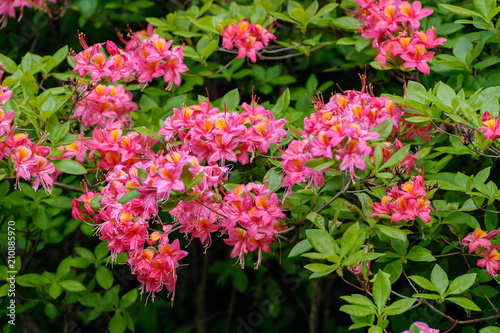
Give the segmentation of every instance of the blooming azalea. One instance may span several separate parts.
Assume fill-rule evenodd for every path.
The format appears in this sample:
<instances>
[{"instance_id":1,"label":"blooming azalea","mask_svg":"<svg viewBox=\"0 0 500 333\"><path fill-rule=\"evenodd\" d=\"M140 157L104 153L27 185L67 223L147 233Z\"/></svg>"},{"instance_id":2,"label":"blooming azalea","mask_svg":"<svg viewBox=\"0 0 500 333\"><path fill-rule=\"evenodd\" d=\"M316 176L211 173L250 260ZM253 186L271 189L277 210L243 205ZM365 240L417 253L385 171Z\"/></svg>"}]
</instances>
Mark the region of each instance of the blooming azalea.
<instances>
[{"instance_id":1,"label":"blooming azalea","mask_svg":"<svg viewBox=\"0 0 500 333\"><path fill-rule=\"evenodd\" d=\"M485 131L484 136L484 137L488 139L495 140L500 137L500 118L492 119L489 111L486 111L481 118L482 122L483 122L484 126L478 128L478 130L482 130Z\"/></svg>"},{"instance_id":2,"label":"blooming azalea","mask_svg":"<svg viewBox=\"0 0 500 333\"><path fill-rule=\"evenodd\" d=\"M476 228L472 234L465 237L462 241L462 245L469 245L469 253L475 252L479 246L488 248L492 245L489 240L496 237L500 232L500 230L495 230L488 233L484 232L481 228Z\"/></svg>"}]
</instances>

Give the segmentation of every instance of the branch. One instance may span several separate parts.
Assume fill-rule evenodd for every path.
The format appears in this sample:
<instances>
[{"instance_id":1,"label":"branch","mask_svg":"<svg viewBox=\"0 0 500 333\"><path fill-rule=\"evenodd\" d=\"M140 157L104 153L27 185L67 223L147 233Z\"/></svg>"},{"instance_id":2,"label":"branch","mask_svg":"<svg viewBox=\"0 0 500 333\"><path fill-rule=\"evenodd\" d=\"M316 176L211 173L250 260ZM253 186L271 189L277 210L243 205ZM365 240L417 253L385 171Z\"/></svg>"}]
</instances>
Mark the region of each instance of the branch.
<instances>
[{"instance_id":1,"label":"branch","mask_svg":"<svg viewBox=\"0 0 500 333\"><path fill-rule=\"evenodd\" d=\"M332 198L321 207L317 210L316 209L315 213L319 213L325 209L332 203L341 195L347 192L347 189L351 186L352 182L351 178L346 184L342 190L340 191ZM307 215L297 222L299 224L307 220Z\"/></svg>"},{"instance_id":2,"label":"branch","mask_svg":"<svg viewBox=\"0 0 500 333\"><path fill-rule=\"evenodd\" d=\"M442 312L436 308L424 299L423 302L424 303L432 310L443 317L449 320L458 324L469 324L481 322L490 320L498 318L500 318L500 314L498 314L487 317L475 319L462 321L455 319Z\"/></svg>"}]
</instances>

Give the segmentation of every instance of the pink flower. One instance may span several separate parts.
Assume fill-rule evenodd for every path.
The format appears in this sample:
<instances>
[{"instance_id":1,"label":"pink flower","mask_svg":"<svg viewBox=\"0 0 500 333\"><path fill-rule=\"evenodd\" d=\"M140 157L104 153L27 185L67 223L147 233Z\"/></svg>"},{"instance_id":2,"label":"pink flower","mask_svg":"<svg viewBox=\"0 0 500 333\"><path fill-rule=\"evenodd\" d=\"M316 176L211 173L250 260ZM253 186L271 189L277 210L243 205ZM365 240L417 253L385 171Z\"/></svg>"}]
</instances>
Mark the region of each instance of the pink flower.
<instances>
[{"instance_id":1,"label":"pink flower","mask_svg":"<svg viewBox=\"0 0 500 333\"><path fill-rule=\"evenodd\" d=\"M419 333L439 333L439 330L437 329L430 328L426 323L420 322L416 322L413 324L419 328ZM401 333L412 333L412 331L410 330L406 330Z\"/></svg>"},{"instance_id":2,"label":"pink flower","mask_svg":"<svg viewBox=\"0 0 500 333\"><path fill-rule=\"evenodd\" d=\"M235 41L235 44L238 48L238 59L244 58L246 56L250 57L249 58L252 62L256 62L256 52L264 47L264 45L254 37L252 35L252 37L245 39L239 39Z\"/></svg>"},{"instance_id":3,"label":"pink flower","mask_svg":"<svg viewBox=\"0 0 500 333\"><path fill-rule=\"evenodd\" d=\"M419 20L432 14L434 10L427 8L422 9L422 5L420 1L415 1L412 3L407 2L403 2L399 5L401 12L397 19L399 21L405 22L409 22L410 28L414 30L418 29L420 25L420 21Z\"/></svg>"},{"instance_id":4,"label":"pink flower","mask_svg":"<svg viewBox=\"0 0 500 333\"><path fill-rule=\"evenodd\" d=\"M500 137L500 119L496 118L497 119L491 119L491 114L487 111L486 111L481 118L484 125L484 126L478 128L478 130L481 130L485 131L484 136L484 137L488 139L495 140L499 137Z\"/></svg>"},{"instance_id":5,"label":"pink flower","mask_svg":"<svg viewBox=\"0 0 500 333\"><path fill-rule=\"evenodd\" d=\"M438 38L437 37L437 33L435 28L429 28L426 33L421 31L418 31L413 33L413 37L419 39L421 44L423 44L427 49L432 48L439 45L443 45L443 44L446 40L447 39L442 37Z\"/></svg>"},{"instance_id":6,"label":"pink flower","mask_svg":"<svg viewBox=\"0 0 500 333\"><path fill-rule=\"evenodd\" d=\"M496 275L500 273L500 254L497 250L498 245L497 247L490 247L487 251L487 252L483 254L483 259L478 260L477 265L480 267L486 268L488 273L487 275Z\"/></svg>"},{"instance_id":7,"label":"pink flower","mask_svg":"<svg viewBox=\"0 0 500 333\"><path fill-rule=\"evenodd\" d=\"M412 50L405 54L401 54L401 58L406 61L403 66L405 68L411 68L415 67L419 70L424 74L427 75L431 72L427 62L431 60L435 52L426 52L424 45L420 44L416 44Z\"/></svg>"},{"instance_id":8,"label":"pink flower","mask_svg":"<svg viewBox=\"0 0 500 333\"><path fill-rule=\"evenodd\" d=\"M476 228L472 234L465 237L462 241L462 245L469 245L469 253L475 252L479 246L484 247L489 247L492 245L489 240L496 237L500 232L500 230L495 230L488 233L484 232L481 228Z\"/></svg>"}]
</instances>

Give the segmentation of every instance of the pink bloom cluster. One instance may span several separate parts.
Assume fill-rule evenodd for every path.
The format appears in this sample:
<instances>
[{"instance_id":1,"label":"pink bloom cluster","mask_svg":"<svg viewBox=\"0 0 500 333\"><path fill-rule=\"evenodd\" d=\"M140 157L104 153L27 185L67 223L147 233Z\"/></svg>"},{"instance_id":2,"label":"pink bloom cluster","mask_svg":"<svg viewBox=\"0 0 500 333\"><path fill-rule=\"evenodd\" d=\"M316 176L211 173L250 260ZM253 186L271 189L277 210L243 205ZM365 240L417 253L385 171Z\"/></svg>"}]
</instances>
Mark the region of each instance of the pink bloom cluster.
<instances>
[{"instance_id":1,"label":"pink bloom cluster","mask_svg":"<svg viewBox=\"0 0 500 333\"><path fill-rule=\"evenodd\" d=\"M165 125L159 133L166 136L166 142L175 136L184 142L179 151L154 153L150 148L158 141L133 132L124 133L122 128L124 120L114 122L109 118L104 127L93 129L92 139L79 140L71 145L60 147L65 157L85 158L85 151L90 150L89 158L93 161L95 153L99 153L98 167L108 172L106 176L106 184L100 193L102 209L96 214L89 203L98 193L88 192L73 201L73 217L98 224L97 229L101 240L106 240L113 257L126 251L132 271L143 285L147 293L154 295L165 286L173 295L177 276L175 272L179 260L188 253L180 250L178 240L171 242L167 239L172 226L163 226L163 233L147 231L153 221L158 219L159 203L166 202L171 196L172 190L176 194L183 193L183 198L170 213L180 226L180 231L192 239L197 238L207 247L211 245L211 233L219 230L229 235L226 243L234 246L232 257L239 255L239 261L243 264L243 256L251 251L259 251L257 266L261 261L262 251L270 253L270 243L276 239L275 232L281 229L278 221L284 218L277 195L266 189L266 185L240 185L222 200L213 190L227 178L228 168L223 166L225 160L249 163L249 153L266 152L271 143L280 144L280 136L286 136L283 118L276 121L270 111L256 104L255 98L250 105L243 103L243 113L222 113L216 108L211 108L209 102L174 110L174 115L166 119ZM131 191L137 191L132 199L123 203L121 199ZM201 160L206 160L208 166L202 166Z\"/></svg>"},{"instance_id":2,"label":"pink bloom cluster","mask_svg":"<svg viewBox=\"0 0 500 333\"><path fill-rule=\"evenodd\" d=\"M419 175L401 185L401 191L396 183L391 190L386 189L387 195L382 198L381 203L374 203L372 218L379 214L382 214L391 216L391 223L397 222L403 220L414 220L417 216L427 223L431 222L430 211L431 213L430 202L426 197L426 192L424 186L424 180L422 175Z\"/></svg>"},{"instance_id":3,"label":"pink bloom cluster","mask_svg":"<svg viewBox=\"0 0 500 333\"><path fill-rule=\"evenodd\" d=\"M493 140L493 141L500 137L500 119L496 118L492 119L489 111L486 111L481 118L484 126L478 128L478 130L482 130L485 131L484 136L485 138Z\"/></svg>"},{"instance_id":4,"label":"pink bloom cluster","mask_svg":"<svg viewBox=\"0 0 500 333\"><path fill-rule=\"evenodd\" d=\"M8 18L16 18L16 8L18 8L22 11L19 17L19 21L22 18L24 7L33 8L40 10L46 10L45 3L48 2L56 3L56 0L32 0L28 1L24 0L2 0L0 3L0 21L1 25L0 28L4 28L7 24Z\"/></svg>"},{"instance_id":5,"label":"pink bloom cluster","mask_svg":"<svg viewBox=\"0 0 500 333\"><path fill-rule=\"evenodd\" d=\"M86 94L85 98L77 102L75 112L72 118L81 120L84 126L88 128L94 125L98 125L100 127L104 127L109 120L113 121L117 120L125 123L130 121L130 113L139 108L132 100L132 95L130 91L125 91L124 86L120 85L113 86L97 85L90 93ZM128 114L129 119L126 118Z\"/></svg>"},{"instance_id":6,"label":"pink bloom cluster","mask_svg":"<svg viewBox=\"0 0 500 333\"><path fill-rule=\"evenodd\" d=\"M270 244L276 239L275 232L285 229L280 223L285 217L280 207L280 202L276 194L270 190L266 189L266 185L259 185L251 182L247 185L239 185L224 197L222 211L228 218L221 221L221 226L229 233L229 239L225 239L226 244L233 245L234 247L231 253L232 258L239 256L239 261L242 267L244 266L244 255L252 251L258 250L258 259L256 263L257 268L260 264L262 259L262 251L270 253Z\"/></svg>"},{"instance_id":7,"label":"pink bloom cluster","mask_svg":"<svg viewBox=\"0 0 500 333\"><path fill-rule=\"evenodd\" d=\"M319 97L315 104L315 111L311 116L304 119L304 139L292 141L282 155L282 165L286 176L283 185L290 187L297 183L311 182L318 186L322 186L324 179L323 173L329 169L317 171L305 166L306 162L312 158L321 157L340 160L339 170L349 170L351 177L355 177L356 169L366 170L365 157L373 155L374 148L369 145L369 140L379 138L379 134L369 130L388 119L393 119L393 134L401 123L402 109L386 97L375 97L364 91L364 80L362 91L351 90L342 94L338 93L332 96L326 105ZM408 166L414 167L414 157L409 154L405 161ZM392 150L384 149L384 159L390 158ZM392 144L386 142L386 147ZM396 140L397 145L402 144ZM411 167L409 171L411 175Z\"/></svg>"},{"instance_id":8,"label":"pink bloom cluster","mask_svg":"<svg viewBox=\"0 0 500 333\"><path fill-rule=\"evenodd\" d=\"M439 333L439 331L438 329L434 329L429 327L428 324L421 322L416 322L412 325L414 325L419 329L419 333ZM401 333L412 333L412 331L410 330L406 330Z\"/></svg>"},{"instance_id":9,"label":"pink bloom cluster","mask_svg":"<svg viewBox=\"0 0 500 333\"><path fill-rule=\"evenodd\" d=\"M0 136L3 140L0 143L0 159L9 158L15 163L16 181L16 186L18 186L20 177L30 182L33 176L35 179L33 185L35 192L41 184L45 191L50 192L56 176L54 163L48 162L47 157L50 153L50 148L42 145L43 137L36 146L28 137L28 133L15 133L16 127L12 122L14 115L14 110L5 113L3 106L12 96L12 91L5 87L0 86ZM0 80L3 73L2 71L0 74Z\"/></svg>"},{"instance_id":10,"label":"pink bloom cluster","mask_svg":"<svg viewBox=\"0 0 500 333\"><path fill-rule=\"evenodd\" d=\"M500 274L500 254L497 249L500 249L500 245L493 246L490 240L496 237L500 232L500 230L495 230L488 233L477 227L472 234L467 236L462 241L462 245L469 245L469 253L477 251L479 247L486 248L486 251L481 251L481 255L483 259L478 260L477 265L487 269L488 275L496 275Z\"/></svg>"},{"instance_id":11,"label":"pink bloom cluster","mask_svg":"<svg viewBox=\"0 0 500 333\"><path fill-rule=\"evenodd\" d=\"M238 60L247 56L252 62L256 62L256 52L268 45L270 40L275 40L276 38L270 31L273 25L272 23L268 30L257 24L249 23L245 17L239 24L230 23L232 24L230 26L226 26L221 34L223 38L222 44L226 49L231 50L233 49L233 42L238 49Z\"/></svg>"},{"instance_id":12,"label":"pink bloom cluster","mask_svg":"<svg viewBox=\"0 0 500 333\"><path fill-rule=\"evenodd\" d=\"M381 61L381 66L385 68L387 60L397 66L403 65L404 69L415 68L425 74L429 74L430 70L427 62L432 59L434 52L428 52L426 51L444 43L445 38L437 38L436 30L433 28L426 30L428 32L418 31L421 19L430 15L433 13L433 9L423 8L420 1L413 2L396 0L354 0L362 7L352 13L363 23L360 30L362 36L366 38L373 39L373 47L376 48L379 54L375 59Z\"/></svg>"},{"instance_id":13,"label":"pink bloom cluster","mask_svg":"<svg viewBox=\"0 0 500 333\"><path fill-rule=\"evenodd\" d=\"M116 44L110 41L106 41L106 50L109 55L109 57L101 50L104 43L99 43L89 47L86 42L83 34L79 34L80 42L84 50L77 54L71 54L76 65L73 71L80 74L81 77L85 77L87 73L90 73L91 79L96 82L108 78L113 82L123 79L129 80L132 77L136 78L138 83L147 83L158 77L163 77L164 81L168 83L168 90L175 84L180 86L181 80L180 73L184 72L188 70L187 66L182 63L184 59L182 46L171 47L173 41L168 41L156 34L151 34L140 32L132 35L132 40L127 43L125 50L120 49Z\"/></svg>"},{"instance_id":14,"label":"pink bloom cluster","mask_svg":"<svg viewBox=\"0 0 500 333\"><path fill-rule=\"evenodd\" d=\"M226 160L245 164L249 162L249 152L253 157L256 151L266 153L271 143L280 144L280 137L286 137L288 133L283 129L286 119L275 120L274 115L262 106L257 104L254 97L251 104L243 103L242 107L244 111L240 114L236 112L222 112L217 108L212 108L208 102L198 105L186 106L179 109L173 108L174 115L165 120L165 126L160 129L159 134L165 135L165 140L169 142L175 133L183 143L180 150L192 152L199 160L206 160L209 165L214 165L218 160L224 165Z\"/></svg>"},{"instance_id":15,"label":"pink bloom cluster","mask_svg":"<svg viewBox=\"0 0 500 333\"><path fill-rule=\"evenodd\" d=\"M97 163L98 168L108 171L113 170L113 168L120 165L129 167L141 160L141 156L147 154L152 153L151 147L157 143L157 139L151 138L133 131L129 132L125 134L122 127L124 123L107 121L106 127L102 128L97 127L93 129L92 139L84 139L80 147L72 147L77 149L77 151L83 149L83 150L90 149L89 159L94 161L94 153L98 153L101 159ZM71 149L71 147L65 146L66 149Z\"/></svg>"}]
</instances>

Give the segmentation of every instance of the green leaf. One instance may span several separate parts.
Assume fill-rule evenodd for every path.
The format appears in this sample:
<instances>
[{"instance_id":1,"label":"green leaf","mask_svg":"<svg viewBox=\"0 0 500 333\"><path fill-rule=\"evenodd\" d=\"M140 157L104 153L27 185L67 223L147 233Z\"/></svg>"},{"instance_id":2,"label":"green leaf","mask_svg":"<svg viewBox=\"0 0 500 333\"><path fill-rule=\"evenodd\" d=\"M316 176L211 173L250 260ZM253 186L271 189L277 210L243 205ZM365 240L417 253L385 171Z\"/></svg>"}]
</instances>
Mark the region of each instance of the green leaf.
<instances>
[{"instance_id":1,"label":"green leaf","mask_svg":"<svg viewBox=\"0 0 500 333\"><path fill-rule=\"evenodd\" d=\"M91 263L88 259L80 257L74 257L76 258L71 258L70 263L71 266L84 269L85 268L87 268L90 264Z\"/></svg>"},{"instance_id":2,"label":"green leaf","mask_svg":"<svg viewBox=\"0 0 500 333\"><path fill-rule=\"evenodd\" d=\"M368 329L368 333L383 333L384 331L384 329L378 326L372 326Z\"/></svg>"},{"instance_id":3,"label":"green leaf","mask_svg":"<svg viewBox=\"0 0 500 333\"><path fill-rule=\"evenodd\" d=\"M475 311L481 311L481 310L475 303L468 299L464 297L449 297L444 300L446 300L456 304L466 309L472 310Z\"/></svg>"},{"instance_id":4,"label":"green leaf","mask_svg":"<svg viewBox=\"0 0 500 333\"><path fill-rule=\"evenodd\" d=\"M397 239L406 242L407 238L406 234L402 231L394 227L384 225L380 224L381 225L378 224L374 226L383 234L391 238Z\"/></svg>"},{"instance_id":5,"label":"green leaf","mask_svg":"<svg viewBox=\"0 0 500 333\"><path fill-rule=\"evenodd\" d=\"M186 191L190 190L192 188L198 184L204 179L205 171L202 171L194 177L192 181L186 186ZM183 200L185 201L184 198Z\"/></svg>"},{"instance_id":6,"label":"green leaf","mask_svg":"<svg viewBox=\"0 0 500 333\"><path fill-rule=\"evenodd\" d=\"M59 297L63 290L62 289L57 283L53 283L50 287L49 290L49 294L53 299L57 299Z\"/></svg>"},{"instance_id":7,"label":"green leaf","mask_svg":"<svg viewBox=\"0 0 500 333\"><path fill-rule=\"evenodd\" d=\"M447 274L446 273L440 266L436 264L433 269L431 273L431 281L436 288L440 295L442 296L444 295L449 283Z\"/></svg>"},{"instance_id":8,"label":"green leaf","mask_svg":"<svg viewBox=\"0 0 500 333\"><path fill-rule=\"evenodd\" d=\"M272 114L276 116L280 115L280 114L288 109L290 102L290 92L289 88L286 88L286 89L278 99L275 105L271 110Z\"/></svg>"},{"instance_id":9,"label":"green leaf","mask_svg":"<svg viewBox=\"0 0 500 333\"><path fill-rule=\"evenodd\" d=\"M402 299L395 302L390 305L383 310L383 314L387 316L392 316L401 314L407 311L416 301L417 300L413 298L409 298L407 299Z\"/></svg>"},{"instance_id":10,"label":"green leaf","mask_svg":"<svg viewBox=\"0 0 500 333\"><path fill-rule=\"evenodd\" d=\"M349 17L346 16L342 17L336 18L332 20L332 24L336 27L345 30L352 31L357 29L361 26L361 22L357 19L353 17Z\"/></svg>"},{"instance_id":11,"label":"green leaf","mask_svg":"<svg viewBox=\"0 0 500 333\"><path fill-rule=\"evenodd\" d=\"M306 216L309 221L313 222L315 226L319 229L326 231L324 217L319 214L315 212L311 212Z\"/></svg>"},{"instance_id":12,"label":"green leaf","mask_svg":"<svg viewBox=\"0 0 500 333\"><path fill-rule=\"evenodd\" d=\"M109 324L109 329L110 333L121 333L125 332L126 328L126 324L125 321L119 312L117 311L111 320Z\"/></svg>"},{"instance_id":13,"label":"green leaf","mask_svg":"<svg viewBox=\"0 0 500 333\"><path fill-rule=\"evenodd\" d=\"M390 168L391 167L400 164L405 158L408 154L411 145L407 145L402 148L393 154L389 160L385 163L384 163L380 169Z\"/></svg>"},{"instance_id":14,"label":"green leaf","mask_svg":"<svg viewBox=\"0 0 500 333\"><path fill-rule=\"evenodd\" d=\"M440 223L445 224L461 224L465 223L472 228L480 228L480 224L478 223L477 219L470 215L464 212L454 212L449 215L445 217L443 221Z\"/></svg>"},{"instance_id":15,"label":"green leaf","mask_svg":"<svg viewBox=\"0 0 500 333\"><path fill-rule=\"evenodd\" d=\"M295 8L290 11L290 16L300 23L307 23L306 20L306 15L305 11L301 8Z\"/></svg>"},{"instance_id":16,"label":"green leaf","mask_svg":"<svg viewBox=\"0 0 500 333\"><path fill-rule=\"evenodd\" d=\"M47 317L51 319L55 319L57 317L58 311L55 305L51 303L47 302L44 307L44 312Z\"/></svg>"},{"instance_id":17,"label":"green leaf","mask_svg":"<svg viewBox=\"0 0 500 333\"><path fill-rule=\"evenodd\" d=\"M93 16L96 9L98 0L82 0L79 2L80 8L80 12L85 19L89 19Z\"/></svg>"},{"instance_id":18,"label":"green leaf","mask_svg":"<svg viewBox=\"0 0 500 333\"><path fill-rule=\"evenodd\" d=\"M54 67L60 64L61 62L65 60L68 53L68 46L66 45L59 49L52 57L55 61L56 65Z\"/></svg>"},{"instance_id":19,"label":"green leaf","mask_svg":"<svg viewBox=\"0 0 500 333\"><path fill-rule=\"evenodd\" d=\"M158 131L153 130L145 127L135 127L134 130L135 131L143 135L153 138L157 138L159 139L165 137L163 136L158 134Z\"/></svg>"},{"instance_id":20,"label":"green leaf","mask_svg":"<svg viewBox=\"0 0 500 333\"><path fill-rule=\"evenodd\" d=\"M217 46L218 42L218 40L213 40L208 43L208 44L201 52L200 54L202 58L206 59L208 57L214 52Z\"/></svg>"},{"instance_id":21,"label":"green leaf","mask_svg":"<svg viewBox=\"0 0 500 333\"><path fill-rule=\"evenodd\" d=\"M59 279L67 275L71 270L70 264L71 258L71 256L70 256L66 258L59 263L56 273L56 279Z\"/></svg>"},{"instance_id":22,"label":"green leaf","mask_svg":"<svg viewBox=\"0 0 500 333\"><path fill-rule=\"evenodd\" d=\"M34 287L44 285L50 283L50 281L43 276L39 274L23 274L25 275L17 276L16 279L16 284L23 287Z\"/></svg>"},{"instance_id":23,"label":"green leaf","mask_svg":"<svg viewBox=\"0 0 500 333\"><path fill-rule=\"evenodd\" d=\"M2 70L10 74L14 74L18 69L18 67L14 61L10 58L0 53L0 61L2 64Z\"/></svg>"},{"instance_id":24,"label":"green leaf","mask_svg":"<svg viewBox=\"0 0 500 333\"><path fill-rule=\"evenodd\" d=\"M390 295L391 290L390 275L386 273L381 270L375 275L374 283L372 289L374 302L378 309L379 314L385 306L385 305Z\"/></svg>"},{"instance_id":25,"label":"green leaf","mask_svg":"<svg viewBox=\"0 0 500 333\"><path fill-rule=\"evenodd\" d=\"M103 266L99 266L96 273L96 279L98 283L101 287L105 289L109 289L113 284L114 278L112 272L107 268Z\"/></svg>"},{"instance_id":26,"label":"green leaf","mask_svg":"<svg viewBox=\"0 0 500 333\"><path fill-rule=\"evenodd\" d=\"M331 160L323 164L321 164L313 168L313 171L318 172L327 169L333 165L337 163L337 161L335 160Z\"/></svg>"},{"instance_id":27,"label":"green leaf","mask_svg":"<svg viewBox=\"0 0 500 333\"><path fill-rule=\"evenodd\" d=\"M34 211L33 217L33 221L35 225L36 226L42 230L46 230L49 226L50 223L46 211L45 207L41 206L38 206Z\"/></svg>"},{"instance_id":28,"label":"green leaf","mask_svg":"<svg viewBox=\"0 0 500 333\"><path fill-rule=\"evenodd\" d=\"M462 7L446 4L440 4L438 5L444 8L450 12L457 15L464 16L469 16L467 17L473 16L478 17L482 17L481 14L478 13L468 9Z\"/></svg>"},{"instance_id":29,"label":"green leaf","mask_svg":"<svg viewBox=\"0 0 500 333\"><path fill-rule=\"evenodd\" d=\"M406 254L406 259L413 261L420 262L429 262L434 261L436 260L431 251L427 249L420 246L413 246L409 251L407 255Z\"/></svg>"},{"instance_id":30,"label":"green leaf","mask_svg":"<svg viewBox=\"0 0 500 333\"><path fill-rule=\"evenodd\" d=\"M392 118L388 119L387 119L381 123L376 126L371 128L369 132L375 133L379 133L380 137L373 140L371 141L383 141L389 136L393 129L393 119Z\"/></svg>"},{"instance_id":31,"label":"green leaf","mask_svg":"<svg viewBox=\"0 0 500 333\"><path fill-rule=\"evenodd\" d=\"M441 298L442 297L436 294L427 294L423 293L421 294L413 294L412 297L419 298L423 298L428 299L437 300Z\"/></svg>"},{"instance_id":32,"label":"green leaf","mask_svg":"<svg viewBox=\"0 0 500 333\"><path fill-rule=\"evenodd\" d=\"M330 255L335 254L335 241L332 236L328 235L330 234L325 231L321 230L309 229L311 230L306 230L306 235L308 240L313 247L319 252L324 253Z\"/></svg>"},{"instance_id":33,"label":"green leaf","mask_svg":"<svg viewBox=\"0 0 500 333\"><path fill-rule=\"evenodd\" d=\"M489 0L474 0L473 3L476 8L483 17L488 18L489 13L495 8L494 3L497 1ZM486 21L489 22L489 20Z\"/></svg>"},{"instance_id":34,"label":"green leaf","mask_svg":"<svg viewBox=\"0 0 500 333\"><path fill-rule=\"evenodd\" d=\"M322 165L327 163L331 161L330 159L323 157L316 157L308 160L304 165L305 166L311 168L315 168Z\"/></svg>"},{"instance_id":35,"label":"green leaf","mask_svg":"<svg viewBox=\"0 0 500 333\"><path fill-rule=\"evenodd\" d=\"M90 201L90 207L97 210L101 208L101 204L100 203L104 195L100 194L96 196Z\"/></svg>"},{"instance_id":36,"label":"green leaf","mask_svg":"<svg viewBox=\"0 0 500 333\"><path fill-rule=\"evenodd\" d=\"M383 161L383 154L382 150L380 146L377 146L374 151L374 165L376 170L379 170L379 168Z\"/></svg>"},{"instance_id":37,"label":"green leaf","mask_svg":"<svg viewBox=\"0 0 500 333\"><path fill-rule=\"evenodd\" d=\"M235 111L237 106L239 105L240 99L239 93L237 88L228 92L223 98L223 103L221 104L221 108L225 106L224 110L231 111Z\"/></svg>"},{"instance_id":38,"label":"green leaf","mask_svg":"<svg viewBox=\"0 0 500 333\"><path fill-rule=\"evenodd\" d=\"M142 194L136 190L131 190L122 196L118 201L118 203L123 204L131 201L141 196Z\"/></svg>"},{"instance_id":39,"label":"green leaf","mask_svg":"<svg viewBox=\"0 0 500 333\"><path fill-rule=\"evenodd\" d=\"M472 44L469 40L464 37L460 37L455 43L453 49L453 53L463 64L467 66L469 65L467 61L466 62L467 55L468 55L472 52L473 48Z\"/></svg>"},{"instance_id":40,"label":"green leaf","mask_svg":"<svg viewBox=\"0 0 500 333\"><path fill-rule=\"evenodd\" d=\"M51 162L53 162L56 169L68 174L79 175L86 174L87 172L85 168L79 163L75 161L69 160L55 160Z\"/></svg>"},{"instance_id":41,"label":"green leaf","mask_svg":"<svg viewBox=\"0 0 500 333\"><path fill-rule=\"evenodd\" d=\"M124 295L123 296L120 301L120 308L123 309L129 307L134 304L137 299L138 295L138 293L137 289L133 289Z\"/></svg>"},{"instance_id":42,"label":"green leaf","mask_svg":"<svg viewBox=\"0 0 500 333\"><path fill-rule=\"evenodd\" d=\"M465 274L458 277L451 282L446 292L446 294L460 294L466 291L474 284L476 277L477 273L471 273L469 274Z\"/></svg>"},{"instance_id":43,"label":"green leaf","mask_svg":"<svg viewBox=\"0 0 500 333\"><path fill-rule=\"evenodd\" d=\"M476 63L473 67L476 69L483 69L488 67L493 66L499 63L500 63L500 57L494 56L493 56L481 61Z\"/></svg>"},{"instance_id":44,"label":"green leaf","mask_svg":"<svg viewBox=\"0 0 500 333\"><path fill-rule=\"evenodd\" d=\"M109 250L106 242L100 242L96 247L94 250L95 256L97 260L101 260L106 257L109 253Z\"/></svg>"},{"instance_id":45,"label":"green leaf","mask_svg":"<svg viewBox=\"0 0 500 333\"><path fill-rule=\"evenodd\" d=\"M361 317L376 314L376 310L368 308L363 306L355 305L345 305L340 308L340 311L344 312L350 315Z\"/></svg>"},{"instance_id":46,"label":"green leaf","mask_svg":"<svg viewBox=\"0 0 500 333\"><path fill-rule=\"evenodd\" d=\"M81 283L77 281L71 280L66 280L58 283L61 287L68 291L73 292L78 292L85 291L86 289L86 287Z\"/></svg>"},{"instance_id":47,"label":"green leaf","mask_svg":"<svg viewBox=\"0 0 500 333\"><path fill-rule=\"evenodd\" d=\"M497 229L498 223L498 214L496 213L489 212L485 212L485 224L486 230L490 231L491 230ZM489 210L495 211L496 209L494 205L490 205L486 208Z\"/></svg>"},{"instance_id":48,"label":"green leaf","mask_svg":"<svg viewBox=\"0 0 500 333\"><path fill-rule=\"evenodd\" d=\"M323 7L314 15L313 19L319 18L329 13L335 9L338 5L337 3L331 3L327 4Z\"/></svg>"},{"instance_id":49,"label":"green leaf","mask_svg":"<svg viewBox=\"0 0 500 333\"><path fill-rule=\"evenodd\" d=\"M500 327L493 326L489 326L484 328L483 328L479 330L479 333L500 333Z\"/></svg>"},{"instance_id":50,"label":"green leaf","mask_svg":"<svg viewBox=\"0 0 500 333\"><path fill-rule=\"evenodd\" d=\"M329 265L318 263L311 263L313 264L308 264L303 267L309 270L310 270L315 273L323 273L327 274L331 273L336 270L338 266L336 265Z\"/></svg>"},{"instance_id":51,"label":"green leaf","mask_svg":"<svg viewBox=\"0 0 500 333\"><path fill-rule=\"evenodd\" d=\"M79 247L75 247L75 250L77 254L81 257L89 260L93 262L94 260L95 262L95 257L93 253L89 250L85 248Z\"/></svg>"},{"instance_id":52,"label":"green leaf","mask_svg":"<svg viewBox=\"0 0 500 333\"><path fill-rule=\"evenodd\" d=\"M340 297L349 303L354 305L358 305L370 308L372 310L373 310L375 314L377 309L375 306L372 301L365 296L358 294L354 294L350 296L342 296Z\"/></svg>"},{"instance_id":53,"label":"green leaf","mask_svg":"<svg viewBox=\"0 0 500 333\"><path fill-rule=\"evenodd\" d=\"M46 203L51 206L56 208L63 209L71 209L72 200L70 198L60 196L62 197L57 197L53 198L43 199L42 202Z\"/></svg>"},{"instance_id":54,"label":"green leaf","mask_svg":"<svg viewBox=\"0 0 500 333\"><path fill-rule=\"evenodd\" d=\"M411 276L408 277L419 286L427 290L438 292L438 290L431 281L423 277L415 275Z\"/></svg>"},{"instance_id":55,"label":"green leaf","mask_svg":"<svg viewBox=\"0 0 500 333\"><path fill-rule=\"evenodd\" d=\"M360 223L356 222L347 229L342 236L341 243L341 252L340 257L343 258L352 250L353 250L357 242L360 235L360 229L359 224Z\"/></svg>"}]
</instances>

